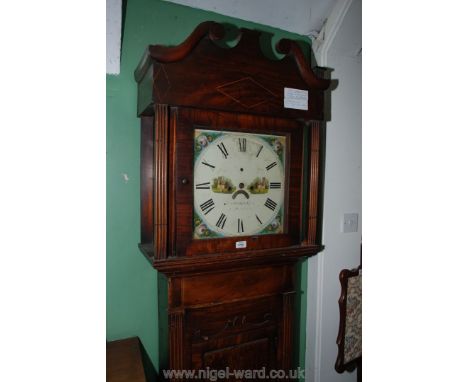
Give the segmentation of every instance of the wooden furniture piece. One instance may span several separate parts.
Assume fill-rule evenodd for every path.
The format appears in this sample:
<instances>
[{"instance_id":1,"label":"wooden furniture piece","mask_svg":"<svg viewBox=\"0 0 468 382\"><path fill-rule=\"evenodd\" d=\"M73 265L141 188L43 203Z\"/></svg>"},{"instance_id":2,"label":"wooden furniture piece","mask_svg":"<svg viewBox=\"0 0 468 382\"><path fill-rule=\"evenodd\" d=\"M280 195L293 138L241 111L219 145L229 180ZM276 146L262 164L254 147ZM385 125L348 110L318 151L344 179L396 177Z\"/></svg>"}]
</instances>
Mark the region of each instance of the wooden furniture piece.
<instances>
[{"instance_id":1,"label":"wooden furniture piece","mask_svg":"<svg viewBox=\"0 0 468 382\"><path fill-rule=\"evenodd\" d=\"M317 238L318 216L320 129L324 114L324 91L329 85L329 80L322 79L309 68L299 46L294 42L283 38L277 45L277 50L286 56L280 60L270 60L263 55L259 45L260 32L241 28L238 44L232 48L220 47L224 31L221 24L206 22L199 25L183 43L175 47L149 46L135 72L135 78L138 83L138 115L141 121L141 251L158 272L160 342L159 347L161 369L222 369L228 366L232 369L291 368L293 304L296 289L294 266L299 259L311 256L323 249Z\"/></svg>"},{"instance_id":2,"label":"wooden furniture piece","mask_svg":"<svg viewBox=\"0 0 468 382\"><path fill-rule=\"evenodd\" d=\"M106 382L145 382L147 381L143 364L140 340L136 337L109 342L106 345Z\"/></svg>"},{"instance_id":3,"label":"wooden furniture piece","mask_svg":"<svg viewBox=\"0 0 468 382\"><path fill-rule=\"evenodd\" d=\"M338 353L335 368L338 373L342 373L346 370L351 371L358 367L358 382L361 378L360 369L362 358L362 269L360 265L358 268L351 270L346 269L341 271L339 277L342 289L339 300L340 320L338 338L337 336Z\"/></svg>"}]
</instances>

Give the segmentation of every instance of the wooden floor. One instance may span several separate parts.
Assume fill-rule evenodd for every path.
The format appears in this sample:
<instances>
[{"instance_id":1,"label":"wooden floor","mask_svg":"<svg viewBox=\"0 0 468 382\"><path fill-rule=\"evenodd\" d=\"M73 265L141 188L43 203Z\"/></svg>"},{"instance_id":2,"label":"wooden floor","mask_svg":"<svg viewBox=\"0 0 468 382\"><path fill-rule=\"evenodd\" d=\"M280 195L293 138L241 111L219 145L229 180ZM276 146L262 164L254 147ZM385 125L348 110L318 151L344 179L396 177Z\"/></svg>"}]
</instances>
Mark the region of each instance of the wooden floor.
<instances>
[{"instance_id":1,"label":"wooden floor","mask_svg":"<svg viewBox=\"0 0 468 382\"><path fill-rule=\"evenodd\" d=\"M139 339L136 337L109 342L107 342L107 362L107 382L147 382L144 369L140 343Z\"/></svg>"}]
</instances>

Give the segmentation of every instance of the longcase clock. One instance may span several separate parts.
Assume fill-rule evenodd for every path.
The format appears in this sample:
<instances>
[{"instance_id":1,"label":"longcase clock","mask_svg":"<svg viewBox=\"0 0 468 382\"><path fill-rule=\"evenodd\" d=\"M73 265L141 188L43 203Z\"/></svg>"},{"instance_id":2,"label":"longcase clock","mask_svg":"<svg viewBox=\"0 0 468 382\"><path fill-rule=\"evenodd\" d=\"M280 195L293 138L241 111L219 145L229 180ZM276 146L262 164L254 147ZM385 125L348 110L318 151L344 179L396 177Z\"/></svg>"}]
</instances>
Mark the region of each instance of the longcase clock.
<instances>
[{"instance_id":1,"label":"longcase clock","mask_svg":"<svg viewBox=\"0 0 468 382\"><path fill-rule=\"evenodd\" d=\"M323 249L317 239L318 220L319 148L320 125L324 118L323 99L330 81L320 78L308 66L296 42L284 39L278 43L277 50L286 56L280 60L270 60L262 54L259 43L260 32L241 28L238 44L233 48L220 47L224 31L220 23L206 22L199 25L183 43L175 47L149 46L135 72L138 88L138 115L141 121L141 251L158 272L159 293L160 363L162 368L181 369L289 369L294 345L292 339L295 287L295 264L299 259L311 256Z\"/></svg>"}]
</instances>

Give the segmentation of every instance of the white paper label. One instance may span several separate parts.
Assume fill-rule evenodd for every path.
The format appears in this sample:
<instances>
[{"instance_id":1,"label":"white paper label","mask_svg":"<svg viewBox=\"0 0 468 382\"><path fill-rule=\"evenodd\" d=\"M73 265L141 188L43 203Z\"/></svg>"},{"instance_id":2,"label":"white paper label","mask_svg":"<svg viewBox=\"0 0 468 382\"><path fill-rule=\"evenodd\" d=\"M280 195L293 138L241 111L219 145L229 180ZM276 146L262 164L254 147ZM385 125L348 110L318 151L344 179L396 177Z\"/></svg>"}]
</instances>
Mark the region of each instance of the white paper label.
<instances>
[{"instance_id":1,"label":"white paper label","mask_svg":"<svg viewBox=\"0 0 468 382\"><path fill-rule=\"evenodd\" d=\"M284 108L287 108L303 110L308 110L308 90L303 90L291 88L284 88Z\"/></svg>"},{"instance_id":2,"label":"white paper label","mask_svg":"<svg viewBox=\"0 0 468 382\"><path fill-rule=\"evenodd\" d=\"M246 248L247 246L247 242L245 241L239 241L235 243L236 245L236 249L242 248Z\"/></svg>"}]
</instances>

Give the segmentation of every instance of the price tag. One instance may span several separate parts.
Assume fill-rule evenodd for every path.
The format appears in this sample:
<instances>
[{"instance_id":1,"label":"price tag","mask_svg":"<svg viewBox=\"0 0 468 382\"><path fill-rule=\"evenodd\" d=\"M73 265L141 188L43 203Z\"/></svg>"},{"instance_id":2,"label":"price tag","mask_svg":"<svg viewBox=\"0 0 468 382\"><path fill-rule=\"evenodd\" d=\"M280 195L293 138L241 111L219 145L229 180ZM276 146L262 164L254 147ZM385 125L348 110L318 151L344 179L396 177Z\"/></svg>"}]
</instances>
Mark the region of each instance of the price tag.
<instances>
[{"instance_id":1,"label":"price tag","mask_svg":"<svg viewBox=\"0 0 468 382\"><path fill-rule=\"evenodd\" d=\"M308 91L299 89L289 88L284 88L284 108L287 108L303 110L308 110Z\"/></svg>"}]
</instances>

